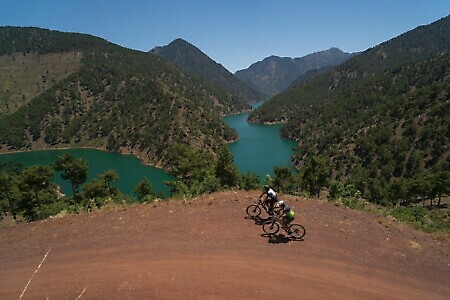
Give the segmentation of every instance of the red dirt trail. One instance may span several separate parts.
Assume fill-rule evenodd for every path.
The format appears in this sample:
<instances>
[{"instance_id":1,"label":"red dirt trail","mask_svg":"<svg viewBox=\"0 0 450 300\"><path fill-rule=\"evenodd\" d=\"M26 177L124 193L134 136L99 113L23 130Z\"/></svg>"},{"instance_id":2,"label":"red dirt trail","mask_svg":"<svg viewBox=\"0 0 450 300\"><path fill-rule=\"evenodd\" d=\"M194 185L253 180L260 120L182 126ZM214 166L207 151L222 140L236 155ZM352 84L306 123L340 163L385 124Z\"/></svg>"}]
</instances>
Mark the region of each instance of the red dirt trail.
<instances>
[{"instance_id":1,"label":"red dirt trail","mask_svg":"<svg viewBox=\"0 0 450 300\"><path fill-rule=\"evenodd\" d=\"M271 299L276 298L284 299L450 299L450 245L448 237L426 234L386 218L337 206L331 203L290 196L282 196L297 211L295 221L305 226L307 233L303 241L292 241L281 235L271 238L264 236L261 227L253 220L245 217L245 208L257 198L258 192L221 192L186 201L171 201L102 210L88 214L72 215L0 229L0 299Z\"/></svg>"}]
</instances>

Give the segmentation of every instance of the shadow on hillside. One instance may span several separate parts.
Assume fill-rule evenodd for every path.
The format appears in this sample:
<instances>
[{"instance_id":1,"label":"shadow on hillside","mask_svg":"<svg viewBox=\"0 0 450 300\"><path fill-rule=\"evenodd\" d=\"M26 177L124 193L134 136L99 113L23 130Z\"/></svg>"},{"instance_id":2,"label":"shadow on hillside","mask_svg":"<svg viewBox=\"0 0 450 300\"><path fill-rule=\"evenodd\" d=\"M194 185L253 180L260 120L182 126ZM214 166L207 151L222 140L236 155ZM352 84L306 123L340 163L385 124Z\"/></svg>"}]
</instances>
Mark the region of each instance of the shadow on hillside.
<instances>
[{"instance_id":1,"label":"shadow on hillside","mask_svg":"<svg viewBox=\"0 0 450 300\"><path fill-rule=\"evenodd\" d=\"M296 239L292 237L284 235L285 234L272 234L272 235L264 233L265 234L261 234L262 237L267 237L268 239L268 243L273 244L287 243L293 241L302 241L305 239Z\"/></svg>"},{"instance_id":2,"label":"shadow on hillside","mask_svg":"<svg viewBox=\"0 0 450 300\"><path fill-rule=\"evenodd\" d=\"M274 244L287 243L291 241L301 241L305 240L303 238L299 239L294 238L288 235L280 234L273 234L271 235L269 234L264 233L260 235L263 237L267 237L268 239L268 243ZM246 216L245 219L252 219L255 223L257 225L262 226L265 222L269 220L269 218L262 218L259 216L254 217Z\"/></svg>"},{"instance_id":3,"label":"shadow on hillside","mask_svg":"<svg viewBox=\"0 0 450 300\"><path fill-rule=\"evenodd\" d=\"M269 218L262 218L259 216L253 217L247 216L244 218L248 219L252 219L255 223L256 225L260 225L260 226L264 224L265 222L269 220Z\"/></svg>"}]
</instances>

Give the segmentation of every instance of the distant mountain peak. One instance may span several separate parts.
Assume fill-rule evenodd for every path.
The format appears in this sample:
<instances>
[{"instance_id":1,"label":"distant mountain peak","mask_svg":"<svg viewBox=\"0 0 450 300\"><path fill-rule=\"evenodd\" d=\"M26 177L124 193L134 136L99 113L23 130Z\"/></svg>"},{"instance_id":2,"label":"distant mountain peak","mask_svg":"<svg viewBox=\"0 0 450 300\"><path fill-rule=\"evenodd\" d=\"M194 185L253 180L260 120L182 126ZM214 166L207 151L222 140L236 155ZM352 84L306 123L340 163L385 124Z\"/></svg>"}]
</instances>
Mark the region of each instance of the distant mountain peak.
<instances>
[{"instance_id":1,"label":"distant mountain peak","mask_svg":"<svg viewBox=\"0 0 450 300\"><path fill-rule=\"evenodd\" d=\"M396 206L413 206L418 203L418 199L428 199L429 189L419 189L411 194L399 194L399 187L414 185L432 186L434 178L438 177L442 171L448 172L450 138L448 132L448 121L443 121L449 115L448 98L450 66L450 15L427 26L420 26L365 51L347 61L315 77L310 76L301 83L266 102L248 117L254 122L274 122L287 120L281 130L282 136L299 142L293 157L295 166L304 167L309 159L316 157L323 158L333 177L345 184L354 184L363 198L378 204L383 203Z\"/></svg>"},{"instance_id":2,"label":"distant mountain peak","mask_svg":"<svg viewBox=\"0 0 450 300\"><path fill-rule=\"evenodd\" d=\"M169 42L169 46L171 44L184 44L195 47L195 46L184 39L182 38L178 38L174 39L170 44Z\"/></svg>"},{"instance_id":3,"label":"distant mountain peak","mask_svg":"<svg viewBox=\"0 0 450 300\"><path fill-rule=\"evenodd\" d=\"M171 51L177 50L175 51L179 53L176 55L188 55L188 53L194 52L198 52L205 55L206 56L201 50L192 44L185 40L181 38L177 38L165 46L157 46L150 50L149 52L157 55L162 53L162 56L166 55ZM170 49L170 51L167 50Z\"/></svg>"},{"instance_id":4,"label":"distant mountain peak","mask_svg":"<svg viewBox=\"0 0 450 300\"><path fill-rule=\"evenodd\" d=\"M236 77L220 64L216 62L194 45L181 38L177 38L165 46L159 46L154 48L149 52L163 58L179 68L186 73L209 83L220 89L229 96L230 101L236 101L242 109L247 108L248 103L260 101L264 96L252 89Z\"/></svg>"},{"instance_id":5,"label":"distant mountain peak","mask_svg":"<svg viewBox=\"0 0 450 300\"><path fill-rule=\"evenodd\" d=\"M195 46L187 41L181 38L177 38L168 44L167 47L177 47L186 48L190 48L190 50L197 50L203 53L200 49Z\"/></svg>"},{"instance_id":6,"label":"distant mountain peak","mask_svg":"<svg viewBox=\"0 0 450 300\"><path fill-rule=\"evenodd\" d=\"M301 76L312 70L317 70L338 65L353 56L355 54L346 53L335 46L326 50L309 54L305 56L293 58L291 57L281 57L273 55L253 64L249 68L235 72L235 76L246 82L251 86L270 97L282 92L291 86Z\"/></svg>"},{"instance_id":7,"label":"distant mountain peak","mask_svg":"<svg viewBox=\"0 0 450 300\"><path fill-rule=\"evenodd\" d=\"M209 83L190 76L154 55L124 48L90 35L60 32L43 29L0 26L0 56L4 65L0 82L0 151L33 150L56 147L91 146L114 152L137 154L147 163L170 169L169 151L174 143L183 143L210 153L215 153L225 141L235 140L235 133L221 121L222 114L242 110L241 106L217 88L213 89ZM13 85L20 87L14 91L8 87ZM188 45L184 41L176 40L177 44ZM184 49L196 49L187 45ZM156 52L164 50L161 46ZM3 93L8 88L11 92Z\"/></svg>"}]
</instances>

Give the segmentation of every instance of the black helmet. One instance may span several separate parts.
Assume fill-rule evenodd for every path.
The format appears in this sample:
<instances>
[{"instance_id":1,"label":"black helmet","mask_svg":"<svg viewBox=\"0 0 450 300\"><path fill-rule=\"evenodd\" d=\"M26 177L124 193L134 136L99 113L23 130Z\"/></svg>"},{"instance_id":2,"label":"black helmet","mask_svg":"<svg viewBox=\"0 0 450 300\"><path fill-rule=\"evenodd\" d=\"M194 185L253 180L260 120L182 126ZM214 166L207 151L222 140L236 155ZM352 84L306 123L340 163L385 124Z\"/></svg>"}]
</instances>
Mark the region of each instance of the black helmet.
<instances>
[{"instance_id":1,"label":"black helmet","mask_svg":"<svg viewBox=\"0 0 450 300\"><path fill-rule=\"evenodd\" d=\"M264 189L267 190L269 190L270 189L268 185L264 185Z\"/></svg>"}]
</instances>

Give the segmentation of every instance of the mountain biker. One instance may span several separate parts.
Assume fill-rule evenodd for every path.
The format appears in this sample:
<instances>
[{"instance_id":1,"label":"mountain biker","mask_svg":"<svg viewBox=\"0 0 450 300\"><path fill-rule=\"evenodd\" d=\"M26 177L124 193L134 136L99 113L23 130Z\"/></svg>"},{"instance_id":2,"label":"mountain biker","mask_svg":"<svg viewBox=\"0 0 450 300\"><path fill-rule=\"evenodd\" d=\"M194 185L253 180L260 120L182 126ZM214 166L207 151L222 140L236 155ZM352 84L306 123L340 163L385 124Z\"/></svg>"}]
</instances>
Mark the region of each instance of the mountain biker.
<instances>
[{"instance_id":1,"label":"mountain biker","mask_svg":"<svg viewBox=\"0 0 450 300\"><path fill-rule=\"evenodd\" d=\"M277 193L271 188L267 185L264 185L264 191L260 196L261 199L264 195L264 202L265 204L268 208L269 214L273 214L274 206L278 199Z\"/></svg>"},{"instance_id":2,"label":"mountain biker","mask_svg":"<svg viewBox=\"0 0 450 300\"><path fill-rule=\"evenodd\" d=\"M289 225L294 219L295 213L293 209L289 206L282 200L281 200L277 203L276 207L279 208L276 212L279 218L280 223L284 230L288 233L290 233L289 226Z\"/></svg>"}]
</instances>

